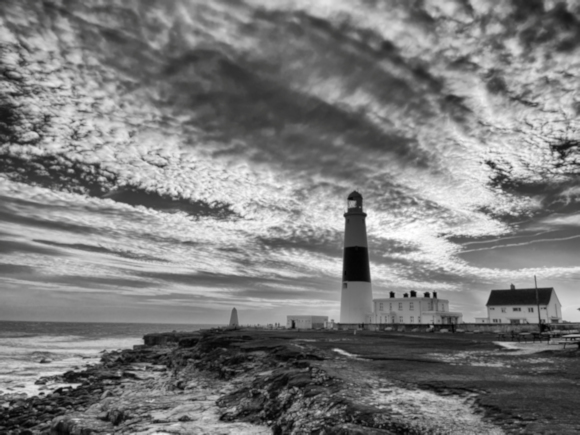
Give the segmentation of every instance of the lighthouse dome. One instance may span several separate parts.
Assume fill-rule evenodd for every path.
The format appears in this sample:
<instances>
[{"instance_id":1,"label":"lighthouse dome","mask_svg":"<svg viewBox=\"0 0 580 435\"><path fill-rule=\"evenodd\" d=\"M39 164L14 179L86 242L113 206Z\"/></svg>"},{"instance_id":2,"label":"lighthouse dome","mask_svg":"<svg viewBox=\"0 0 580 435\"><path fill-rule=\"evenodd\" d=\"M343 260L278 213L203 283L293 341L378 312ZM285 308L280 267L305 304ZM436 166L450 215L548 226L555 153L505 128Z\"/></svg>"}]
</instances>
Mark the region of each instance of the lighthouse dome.
<instances>
[{"instance_id":1,"label":"lighthouse dome","mask_svg":"<svg viewBox=\"0 0 580 435\"><path fill-rule=\"evenodd\" d=\"M358 211L362 212L362 209L363 199L361 194L355 190L348 195L347 200L347 207L348 211Z\"/></svg>"}]
</instances>

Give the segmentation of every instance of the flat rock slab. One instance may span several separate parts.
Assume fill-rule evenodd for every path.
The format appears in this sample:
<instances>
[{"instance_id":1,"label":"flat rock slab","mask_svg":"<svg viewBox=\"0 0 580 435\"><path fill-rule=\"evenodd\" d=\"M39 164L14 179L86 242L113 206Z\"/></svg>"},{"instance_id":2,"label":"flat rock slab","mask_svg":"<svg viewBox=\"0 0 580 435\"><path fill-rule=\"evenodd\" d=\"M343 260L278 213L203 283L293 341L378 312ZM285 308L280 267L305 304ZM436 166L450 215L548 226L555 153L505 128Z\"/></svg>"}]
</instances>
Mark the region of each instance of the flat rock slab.
<instances>
[{"instance_id":1,"label":"flat rock slab","mask_svg":"<svg viewBox=\"0 0 580 435\"><path fill-rule=\"evenodd\" d=\"M120 397L109 397L81 413L72 413L54 420L52 426L52 435L69 435L85 433L103 434L107 433L124 434L246 434L271 434L270 428L239 422L220 422L220 411L216 404L216 400L230 389L226 383L211 379L189 381L187 392L169 390L166 379L158 379L154 381L136 382L129 386Z\"/></svg>"}]
</instances>

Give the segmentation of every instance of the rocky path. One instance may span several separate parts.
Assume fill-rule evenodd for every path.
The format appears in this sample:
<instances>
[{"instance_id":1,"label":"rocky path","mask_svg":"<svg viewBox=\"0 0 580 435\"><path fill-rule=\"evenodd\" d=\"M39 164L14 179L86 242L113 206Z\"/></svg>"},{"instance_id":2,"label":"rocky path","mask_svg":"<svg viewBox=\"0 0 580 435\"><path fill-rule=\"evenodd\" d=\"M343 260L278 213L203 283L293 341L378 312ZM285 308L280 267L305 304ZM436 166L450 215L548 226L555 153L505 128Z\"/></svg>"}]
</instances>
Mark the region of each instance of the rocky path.
<instances>
[{"instance_id":1,"label":"rocky path","mask_svg":"<svg viewBox=\"0 0 580 435\"><path fill-rule=\"evenodd\" d=\"M220 421L221 412L215 401L232 390L232 384L216 378L213 374L206 376L201 371L186 374L175 368L171 370L177 361L174 355L178 347L153 347L107 353L103 357L102 364L83 371L65 373L60 380L77 384L77 388L61 388L43 397L15 400L4 403L0 411L0 434L21 435L44 434L157 434L261 434L272 433L269 428L244 423Z\"/></svg>"},{"instance_id":2,"label":"rocky path","mask_svg":"<svg viewBox=\"0 0 580 435\"><path fill-rule=\"evenodd\" d=\"M341 377L350 387L346 390L351 398L356 398L357 402L377 408L382 413L388 414L392 420L400 425L422 433L453 434L459 435L472 434L501 435L505 432L499 427L483 418L484 410L478 407L475 399L477 395L472 392L466 391L459 394L446 391L434 392L418 388L412 384L389 380L388 377L378 376L376 372L370 368L368 363L345 351L341 351L338 359L325 361L325 371L335 377Z\"/></svg>"},{"instance_id":3,"label":"rocky path","mask_svg":"<svg viewBox=\"0 0 580 435\"><path fill-rule=\"evenodd\" d=\"M58 418L52 422L52 433L73 434L89 429L93 432L124 434L235 434L271 434L269 428L243 423L220 421L220 410L216 405L216 400L231 390L231 385L223 381L206 378L200 373L189 381L176 385L173 378L163 373L151 373L145 369L142 382L133 382L122 391L107 397L82 412L74 412Z\"/></svg>"}]
</instances>

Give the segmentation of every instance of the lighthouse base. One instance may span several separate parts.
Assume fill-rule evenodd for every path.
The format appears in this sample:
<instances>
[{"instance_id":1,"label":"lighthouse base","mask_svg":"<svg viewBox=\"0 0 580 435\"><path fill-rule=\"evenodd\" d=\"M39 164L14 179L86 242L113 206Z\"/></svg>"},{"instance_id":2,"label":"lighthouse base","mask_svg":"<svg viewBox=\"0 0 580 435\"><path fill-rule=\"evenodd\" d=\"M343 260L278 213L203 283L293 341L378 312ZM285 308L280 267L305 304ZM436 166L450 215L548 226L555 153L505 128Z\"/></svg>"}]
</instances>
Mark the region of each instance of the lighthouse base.
<instances>
[{"instance_id":1,"label":"lighthouse base","mask_svg":"<svg viewBox=\"0 0 580 435\"><path fill-rule=\"evenodd\" d=\"M344 282L341 295L341 302L340 323L365 323L366 316L372 313L373 309L372 300L372 286L370 282Z\"/></svg>"}]
</instances>

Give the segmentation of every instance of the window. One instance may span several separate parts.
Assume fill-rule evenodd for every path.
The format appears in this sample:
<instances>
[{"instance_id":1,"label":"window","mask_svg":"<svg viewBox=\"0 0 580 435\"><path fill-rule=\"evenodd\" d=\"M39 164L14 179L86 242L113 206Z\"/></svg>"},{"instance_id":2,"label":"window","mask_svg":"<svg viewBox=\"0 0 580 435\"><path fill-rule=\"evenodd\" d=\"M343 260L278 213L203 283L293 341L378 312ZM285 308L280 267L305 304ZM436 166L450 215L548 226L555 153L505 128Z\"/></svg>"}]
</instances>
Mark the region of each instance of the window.
<instances>
[{"instance_id":1,"label":"window","mask_svg":"<svg viewBox=\"0 0 580 435\"><path fill-rule=\"evenodd\" d=\"M383 303L379 303L379 311L383 311Z\"/></svg>"},{"instance_id":2,"label":"window","mask_svg":"<svg viewBox=\"0 0 580 435\"><path fill-rule=\"evenodd\" d=\"M343 283L343 288L347 288L348 283L346 282Z\"/></svg>"},{"instance_id":3,"label":"window","mask_svg":"<svg viewBox=\"0 0 580 435\"><path fill-rule=\"evenodd\" d=\"M491 306L490 311L494 311L496 309L492 307Z\"/></svg>"},{"instance_id":4,"label":"window","mask_svg":"<svg viewBox=\"0 0 580 435\"><path fill-rule=\"evenodd\" d=\"M498 319L493 319L493 323L500 323L500 320Z\"/></svg>"},{"instance_id":5,"label":"window","mask_svg":"<svg viewBox=\"0 0 580 435\"><path fill-rule=\"evenodd\" d=\"M504 313L506 313L506 308L501 308L501 312Z\"/></svg>"},{"instance_id":6,"label":"window","mask_svg":"<svg viewBox=\"0 0 580 435\"><path fill-rule=\"evenodd\" d=\"M403 303L399 303L399 311L402 311L403 309Z\"/></svg>"},{"instance_id":7,"label":"window","mask_svg":"<svg viewBox=\"0 0 580 435\"><path fill-rule=\"evenodd\" d=\"M404 319L403 316L400 316L399 319L399 323L404 323Z\"/></svg>"},{"instance_id":8,"label":"window","mask_svg":"<svg viewBox=\"0 0 580 435\"><path fill-rule=\"evenodd\" d=\"M421 318L419 315L417 322L417 323L421 323Z\"/></svg>"},{"instance_id":9,"label":"window","mask_svg":"<svg viewBox=\"0 0 580 435\"><path fill-rule=\"evenodd\" d=\"M513 311L516 312L521 312L521 308L513 308Z\"/></svg>"},{"instance_id":10,"label":"window","mask_svg":"<svg viewBox=\"0 0 580 435\"><path fill-rule=\"evenodd\" d=\"M412 302L410 302L409 310L410 308L410 310L414 310L414 303Z\"/></svg>"},{"instance_id":11,"label":"window","mask_svg":"<svg viewBox=\"0 0 580 435\"><path fill-rule=\"evenodd\" d=\"M410 323L414 323L414 316L410 316Z\"/></svg>"},{"instance_id":12,"label":"window","mask_svg":"<svg viewBox=\"0 0 580 435\"><path fill-rule=\"evenodd\" d=\"M445 308L444 304L441 304L441 306L440 310L443 312L445 312Z\"/></svg>"},{"instance_id":13,"label":"window","mask_svg":"<svg viewBox=\"0 0 580 435\"><path fill-rule=\"evenodd\" d=\"M534 312L534 308L533 307L529 307L528 310L528 312L533 313Z\"/></svg>"},{"instance_id":14,"label":"window","mask_svg":"<svg viewBox=\"0 0 580 435\"><path fill-rule=\"evenodd\" d=\"M389 311L392 312L393 311L392 307L392 303L390 303L389 306Z\"/></svg>"}]
</instances>

